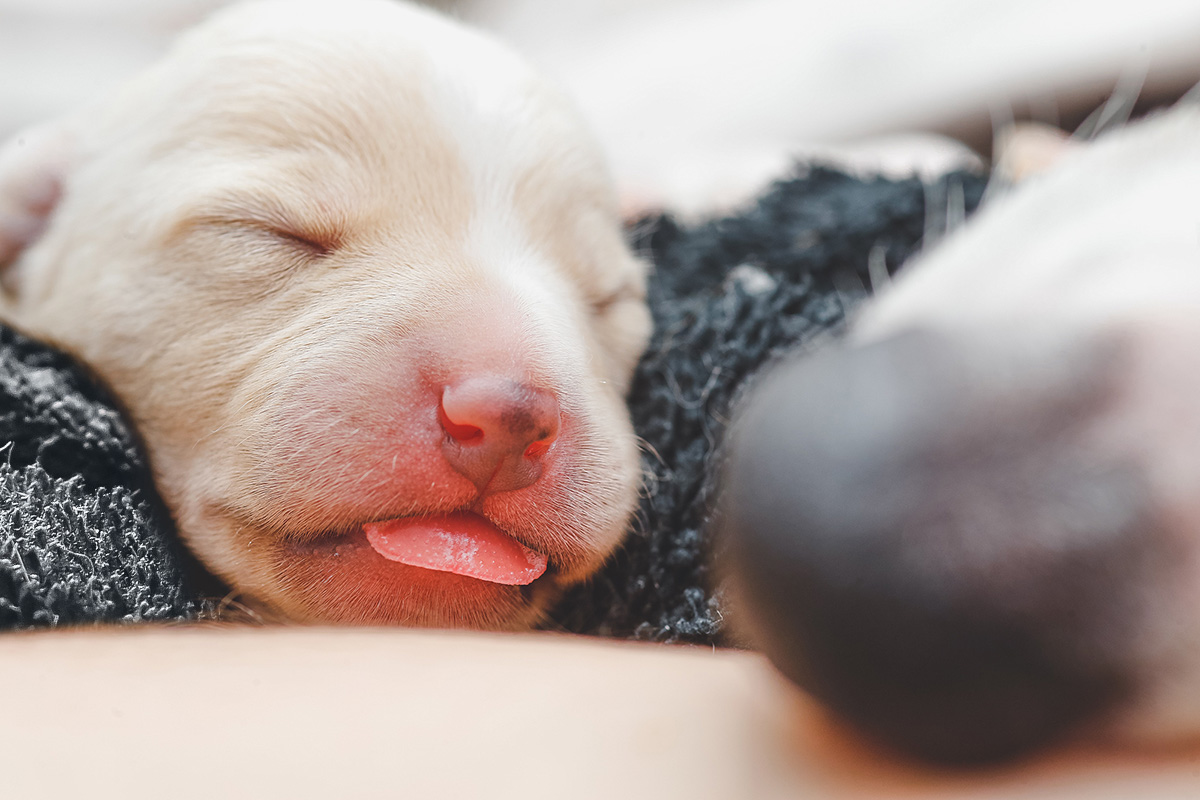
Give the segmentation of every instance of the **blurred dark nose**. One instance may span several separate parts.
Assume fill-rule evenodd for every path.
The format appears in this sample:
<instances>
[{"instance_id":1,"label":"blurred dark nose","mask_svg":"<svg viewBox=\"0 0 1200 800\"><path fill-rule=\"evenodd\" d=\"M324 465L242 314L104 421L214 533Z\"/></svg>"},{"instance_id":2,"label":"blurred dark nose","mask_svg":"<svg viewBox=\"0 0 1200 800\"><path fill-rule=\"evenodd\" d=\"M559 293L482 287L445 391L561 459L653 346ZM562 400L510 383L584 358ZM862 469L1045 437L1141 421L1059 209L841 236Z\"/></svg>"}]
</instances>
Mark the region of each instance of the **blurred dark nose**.
<instances>
[{"instance_id":1,"label":"blurred dark nose","mask_svg":"<svg viewBox=\"0 0 1200 800\"><path fill-rule=\"evenodd\" d=\"M545 458L559 435L560 408L554 395L502 377L481 374L444 387L439 409L439 420L446 435L443 444L443 455L453 468L473 482L481 492L494 493L516 490L531 485L541 477Z\"/></svg>"},{"instance_id":2,"label":"blurred dark nose","mask_svg":"<svg viewBox=\"0 0 1200 800\"><path fill-rule=\"evenodd\" d=\"M733 423L720 517L732 558L731 569L751 636L783 672L871 737L908 753L942 762L974 763L1005 759L1063 735L1123 697L1129 679L1116 647L1135 589L1122 583L1144 554L1144 496L1138 474L1124 465L1095 458L1086 442L1109 391L1112 363L1105 348L1075 348L1027 361L992 361L948 336L918 331L875 344L829 351L782 366L761 384Z\"/></svg>"}]
</instances>

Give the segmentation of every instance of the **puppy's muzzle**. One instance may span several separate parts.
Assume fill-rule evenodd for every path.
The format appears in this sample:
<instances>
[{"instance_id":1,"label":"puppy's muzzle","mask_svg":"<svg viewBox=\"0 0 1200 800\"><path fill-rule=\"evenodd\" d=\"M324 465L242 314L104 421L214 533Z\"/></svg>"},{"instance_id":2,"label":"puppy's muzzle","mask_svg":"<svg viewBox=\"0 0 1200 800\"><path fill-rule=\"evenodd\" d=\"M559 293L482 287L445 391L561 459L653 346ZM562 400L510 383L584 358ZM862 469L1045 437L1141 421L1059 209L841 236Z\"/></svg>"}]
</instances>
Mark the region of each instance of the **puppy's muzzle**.
<instances>
[{"instance_id":1,"label":"puppy's muzzle","mask_svg":"<svg viewBox=\"0 0 1200 800\"><path fill-rule=\"evenodd\" d=\"M1140 583L1147 582L1158 533L1141 471L1096 433L1104 429L1120 357L1111 346L1097 341L1054 348L992 348L939 333L919 330L874 343L833 350L781 366L759 386L734 425L724 488L723 525L732 549L735 582L753 637L783 671L873 738L920 757L959 763L1003 759L1062 735L1113 706L1131 687L1124 646L1132 635Z\"/></svg>"}]
</instances>

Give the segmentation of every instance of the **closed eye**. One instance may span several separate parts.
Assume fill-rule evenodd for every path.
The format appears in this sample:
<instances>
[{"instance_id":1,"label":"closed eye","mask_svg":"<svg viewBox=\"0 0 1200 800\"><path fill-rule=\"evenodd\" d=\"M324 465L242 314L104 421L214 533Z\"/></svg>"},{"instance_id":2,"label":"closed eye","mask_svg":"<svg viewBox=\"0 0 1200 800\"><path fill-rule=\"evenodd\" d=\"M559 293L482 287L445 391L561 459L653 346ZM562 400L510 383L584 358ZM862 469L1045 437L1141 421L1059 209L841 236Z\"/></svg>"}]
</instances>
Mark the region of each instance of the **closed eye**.
<instances>
[{"instance_id":1,"label":"closed eye","mask_svg":"<svg viewBox=\"0 0 1200 800\"><path fill-rule=\"evenodd\" d=\"M645 298L645 293L641 286L627 284L591 302L593 312L598 315L603 315L619 304L629 301L643 302Z\"/></svg>"},{"instance_id":2,"label":"closed eye","mask_svg":"<svg viewBox=\"0 0 1200 800\"><path fill-rule=\"evenodd\" d=\"M198 221L200 226L212 229L228 240L245 242L245 246L257 249L264 247L271 249L284 248L301 261L313 261L330 255L338 246L337 242L324 237L303 232L297 227L251 219L216 219Z\"/></svg>"},{"instance_id":3,"label":"closed eye","mask_svg":"<svg viewBox=\"0 0 1200 800\"><path fill-rule=\"evenodd\" d=\"M339 247L343 227L338 216L332 213L314 215L300 213L274 198L268 197L232 195L207 200L203 207L187 217L179 232L202 227L214 228L238 236L269 237L310 258L320 258L328 255Z\"/></svg>"},{"instance_id":4,"label":"closed eye","mask_svg":"<svg viewBox=\"0 0 1200 800\"><path fill-rule=\"evenodd\" d=\"M298 233L292 230L279 229L274 227L265 229L270 233L286 243L293 245L305 251L312 257L319 258L329 255L336 247L336 243L314 236Z\"/></svg>"}]
</instances>

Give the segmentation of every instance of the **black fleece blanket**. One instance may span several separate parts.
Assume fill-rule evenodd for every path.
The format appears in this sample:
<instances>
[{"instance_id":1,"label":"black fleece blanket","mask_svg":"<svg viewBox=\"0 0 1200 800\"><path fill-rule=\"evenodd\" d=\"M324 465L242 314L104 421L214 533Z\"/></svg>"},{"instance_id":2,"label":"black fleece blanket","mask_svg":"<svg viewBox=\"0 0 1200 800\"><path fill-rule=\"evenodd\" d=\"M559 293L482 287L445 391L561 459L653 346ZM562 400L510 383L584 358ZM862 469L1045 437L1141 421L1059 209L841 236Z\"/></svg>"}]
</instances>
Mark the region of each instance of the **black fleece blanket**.
<instances>
[{"instance_id":1,"label":"black fleece blanket","mask_svg":"<svg viewBox=\"0 0 1200 800\"><path fill-rule=\"evenodd\" d=\"M636 430L644 441L645 490L634 528L625 546L595 578L566 595L548 626L557 630L667 642L718 643L723 633L722 597L713 575L710 519L719 446L732 402L757 370L784 351L813 345L837 330L848 309L870 291L868 265L894 272L921 244L933 220L945 219L946 198L961 196L969 211L978 204L985 180L979 176L957 172L928 185L918 180L860 180L830 169L813 168L775 185L745 212L689 227L665 217L643 220L631 230L637 247L655 264L649 292L656 333L638 369L629 400ZM0 333L0 629L197 619L215 607L209 581L195 581L154 490L134 437L105 392L64 356L6 329Z\"/></svg>"}]
</instances>

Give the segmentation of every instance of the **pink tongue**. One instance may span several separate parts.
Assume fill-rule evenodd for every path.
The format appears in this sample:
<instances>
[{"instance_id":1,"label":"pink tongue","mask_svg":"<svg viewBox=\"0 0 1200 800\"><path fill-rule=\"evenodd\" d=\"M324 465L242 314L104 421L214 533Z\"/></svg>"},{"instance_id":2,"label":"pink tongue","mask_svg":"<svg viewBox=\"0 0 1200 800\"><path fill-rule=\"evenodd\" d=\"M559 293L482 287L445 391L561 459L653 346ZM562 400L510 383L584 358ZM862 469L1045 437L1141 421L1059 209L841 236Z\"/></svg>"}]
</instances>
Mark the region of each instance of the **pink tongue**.
<instances>
[{"instance_id":1,"label":"pink tongue","mask_svg":"<svg viewBox=\"0 0 1200 800\"><path fill-rule=\"evenodd\" d=\"M547 567L547 557L526 547L481 517L469 513L435 517L404 518L362 525L368 542L384 558L412 566L453 573L505 585L524 585L532 582L544 573Z\"/></svg>"}]
</instances>

